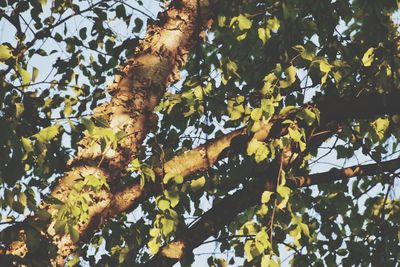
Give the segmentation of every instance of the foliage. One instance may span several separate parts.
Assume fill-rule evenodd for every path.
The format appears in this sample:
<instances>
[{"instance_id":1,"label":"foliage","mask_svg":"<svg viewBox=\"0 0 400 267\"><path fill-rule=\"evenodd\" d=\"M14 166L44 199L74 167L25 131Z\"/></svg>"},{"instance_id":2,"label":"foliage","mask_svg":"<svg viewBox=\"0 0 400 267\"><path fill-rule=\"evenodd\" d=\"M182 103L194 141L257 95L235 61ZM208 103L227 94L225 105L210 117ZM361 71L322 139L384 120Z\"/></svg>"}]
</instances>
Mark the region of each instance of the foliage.
<instances>
[{"instance_id":1,"label":"foliage","mask_svg":"<svg viewBox=\"0 0 400 267\"><path fill-rule=\"evenodd\" d=\"M352 117L352 106L347 106L349 117L341 118L342 110L326 110L322 104L377 95L389 95L399 92L399 28L394 20L399 8L395 1L297 0L273 1L217 1L212 27L203 35L205 42L196 42L179 85L168 88L156 109L159 124L147 137L137 158L133 159L122 182L113 182L100 175L89 175L78 180L66 201L55 199L50 201L57 213L49 215L39 204L57 184L59 176L68 168L67 163L77 151L79 142L86 135L101 143L101 153L105 155L125 138L123 133L112 128L105 119L97 115L93 108L110 99L105 89L112 76L119 73L117 66L133 54L146 25L158 20L146 10L145 1L0 1L1 25L11 28L15 36L4 37L0 46L1 102L0 121L0 205L3 223L18 225L24 216L36 214L41 224L53 219L55 234L69 234L74 242L79 240L77 225L88 218L88 206L98 201L91 192L113 192L139 180L140 187L154 193L136 209L119 214L91 237L68 264L76 266L86 261L92 266L127 266L146 261L174 240L178 239L215 204L259 179L269 179L275 183L275 189L256 195L258 202L237 213L232 221L215 234L218 250L228 256L210 255L208 266L280 266L288 256L292 266L378 265L393 266L399 261L400 217L396 168L390 171L381 168L375 175L359 175L356 179L335 181L334 177L325 184L297 189L288 182L291 178L324 171L323 158L338 166L360 164L367 160L379 164L398 155L400 115L378 112ZM232 141L224 156L213 166L195 171L186 177L175 171L165 172L165 163L198 146L243 127L247 134L245 149ZM250 138L275 119L283 126L279 135L262 140ZM279 161L288 149L292 152L287 167L282 163L275 177L261 171ZM19 228L15 227L1 233L1 245L16 239ZM40 233L36 223L21 224L27 230L27 242ZM320 129L332 131L330 135L317 144L310 141L312 137L326 132L313 132ZM31 266L44 266L41 260L30 255ZM195 257L189 253L181 263L189 265ZM326 121L324 112L335 115L340 119ZM54 250L49 249L45 257L55 258ZM31 242L29 249L35 251L40 244ZM165 5L154 0L154 5Z\"/></svg>"}]
</instances>

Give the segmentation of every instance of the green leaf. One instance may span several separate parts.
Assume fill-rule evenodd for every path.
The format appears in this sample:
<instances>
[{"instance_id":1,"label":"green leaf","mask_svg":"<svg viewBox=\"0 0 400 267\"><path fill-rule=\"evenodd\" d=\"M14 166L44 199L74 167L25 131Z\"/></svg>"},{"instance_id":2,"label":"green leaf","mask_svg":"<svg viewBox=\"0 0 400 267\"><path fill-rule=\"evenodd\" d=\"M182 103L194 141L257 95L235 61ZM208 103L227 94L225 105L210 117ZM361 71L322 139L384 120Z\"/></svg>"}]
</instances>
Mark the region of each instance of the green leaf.
<instances>
[{"instance_id":1,"label":"green leaf","mask_svg":"<svg viewBox=\"0 0 400 267\"><path fill-rule=\"evenodd\" d=\"M314 112L307 108L303 109L295 116L304 121L305 121L308 126L311 126L314 122L316 119L316 114Z\"/></svg>"},{"instance_id":2,"label":"green leaf","mask_svg":"<svg viewBox=\"0 0 400 267\"><path fill-rule=\"evenodd\" d=\"M183 178L182 175L181 175L173 172L169 172L168 174L167 172L163 178L163 183L166 184L170 181L174 181L177 184L181 184L183 182Z\"/></svg>"},{"instance_id":3,"label":"green leaf","mask_svg":"<svg viewBox=\"0 0 400 267\"><path fill-rule=\"evenodd\" d=\"M43 129L38 133L34 135L37 139L40 142L44 143L49 141L55 138L60 132L60 126L58 125L53 125Z\"/></svg>"},{"instance_id":4,"label":"green leaf","mask_svg":"<svg viewBox=\"0 0 400 267\"><path fill-rule=\"evenodd\" d=\"M0 45L0 62L3 62L8 59L12 57L13 57L13 55L10 48L8 46L4 45Z\"/></svg>"},{"instance_id":5,"label":"green leaf","mask_svg":"<svg viewBox=\"0 0 400 267\"><path fill-rule=\"evenodd\" d=\"M386 132L389 127L390 123L389 119L387 118L377 118L372 124L374 128L379 139L380 140L382 141L384 139L385 135Z\"/></svg>"},{"instance_id":6,"label":"green leaf","mask_svg":"<svg viewBox=\"0 0 400 267\"><path fill-rule=\"evenodd\" d=\"M88 131L90 135L91 134L92 134L95 128L95 126L92 120L91 120L87 118L81 118L81 121L82 123Z\"/></svg>"},{"instance_id":7,"label":"green leaf","mask_svg":"<svg viewBox=\"0 0 400 267\"><path fill-rule=\"evenodd\" d=\"M366 67L372 66L371 65L374 59L374 54L376 49L372 47L368 49L364 54L362 60L363 65Z\"/></svg>"},{"instance_id":8,"label":"green leaf","mask_svg":"<svg viewBox=\"0 0 400 267\"><path fill-rule=\"evenodd\" d=\"M251 112L251 116L252 120L257 121L261 119L262 115L263 112L261 108L256 108Z\"/></svg>"},{"instance_id":9,"label":"green leaf","mask_svg":"<svg viewBox=\"0 0 400 267\"><path fill-rule=\"evenodd\" d=\"M64 220L57 220L54 226L55 233L57 234L61 234L65 233L66 221Z\"/></svg>"},{"instance_id":10,"label":"green leaf","mask_svg":"<svg viewBox=\"0 0 400 267\"><path fill-rule=\"evenodd\" d=\"M69 263L67 263L69 267L73 267L79 263L80 261L80 260L79 256L75 254L68 262Z\"/></svg>"},{"instance_id":11,"label":"green leaf","mask_svg":"<svg viewBox=\"0 0 400 267\"><path fill-rule=\"evenodd\" d=\"M71 240L75 243L79 241L79 233L77 229L76 230L75 226L70 225L68 226L69 230L69 234L71 238Z\"/></svg>"}]
</instances>

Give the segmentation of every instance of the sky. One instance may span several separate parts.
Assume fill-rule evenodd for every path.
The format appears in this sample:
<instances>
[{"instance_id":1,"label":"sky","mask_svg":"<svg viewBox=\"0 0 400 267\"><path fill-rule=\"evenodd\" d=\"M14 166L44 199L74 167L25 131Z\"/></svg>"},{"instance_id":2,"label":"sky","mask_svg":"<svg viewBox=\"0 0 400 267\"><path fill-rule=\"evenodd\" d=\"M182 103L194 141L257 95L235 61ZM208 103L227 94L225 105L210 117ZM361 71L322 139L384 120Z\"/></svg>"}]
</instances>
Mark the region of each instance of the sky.
<instances>
[{"instance_id":1,"label":"sky","mask_svg":"<svg viewBox=\"0 0 400 267\"><path fill-rule=\"evenodd\" d=\"M321 172L329 170L333 167L350 166L359 163L367 162L372 163L371 159L358 151L355 158L346 161L336 159L336 154L333 150L333 152L317 163L312 166L312 172ZM47 76L51 80L54 74L50 62L54 62L58 56L63 56L57 53L49 57L44 58L38 55L33 57L30 61L28 71L35 67L39 67L40 71L37 81L44 80ZM198 254L193 265L195 267L207 266L206 262L211 253L219 251L216 243L208 243L201 246L194 251L195 255ZM4 20L0 20L0 43L8 42L15 43L14 37L14 33L11 26ZM143 1L144 5L140 6L131 1L132 5L137 8L150 15L151 17L156 18L156 14L161 10L159 3L152 1ZM74 17L67 25L68 29L68 33L74 33L78 28L90 23L84 17ZM130 32L123 30L127 27L119 27L117 23L112 27L120 34L122 39L129 36ZM323 146L327 149L321 149L318 154L317 158L325 153L334 143L336 139L329 139ZM284 247L282 247L283 255L281 259L289 258L280 266L289 266L290 253L286 252ZM43 44L44 50L51 50L59 44L48 41ZM393 197L399 197L400 192L399 188L399 184L396 185L392 193ZM229 262L229 258L235 254L232 252L217 255L228 260ZM394 15L395 21L400 22L400 11ZM131 216L135 217L140 216L140 210L136 210ZM375 194L383 189L378 187L369 194ZM314 95L311 89L306 97L310 99ZM140 18L146 19L144 15L137 13ZM113 77L107 77L107 81L111 81ZM339 30L343 30L345 27L343 24ZM29 14L24 15L29 21ZM141 35L146 31L144 26ZM396 154L392 156L394 158L399 155ZM400 183L397 178L395 183ZM68 138L64 142L69 143ZM203 208L207 208L206 202ZM31 34L28 30L27 35ZM332 162L336 162L334 166ZM318 191L314 190L315 194ZM212 236L209 240L213 239Z\"/></svg>"}]
</instances>

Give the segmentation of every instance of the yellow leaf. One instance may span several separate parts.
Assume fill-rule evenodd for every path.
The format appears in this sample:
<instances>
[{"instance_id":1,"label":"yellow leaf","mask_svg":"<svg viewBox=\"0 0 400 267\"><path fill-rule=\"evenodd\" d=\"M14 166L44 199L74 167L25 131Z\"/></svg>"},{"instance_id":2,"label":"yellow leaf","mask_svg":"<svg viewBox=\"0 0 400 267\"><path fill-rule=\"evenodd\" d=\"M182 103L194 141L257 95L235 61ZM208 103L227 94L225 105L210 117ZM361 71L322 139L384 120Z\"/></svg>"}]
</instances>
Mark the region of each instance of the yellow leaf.
<instances>
[{"instance_id":1,"label":"yellow leaf","mask_svg":"<svg viewBox=\"0 0 400 267\"><path fill-rule=\"evenodd\" d=\"M280 82L280 87L282 88L286 88L292 85L296 80L296 72L297 72L296 68L292 65L285 70L286 80Z\"/></svg>"},{"instance_id":2,"label":"yellow leaf","mask_svg":"<svg viewBox=\"0 0 400 267\"><path fill-rule=\"evenodd\" d=\"M330 65L328 61L324 58L319 61L319 63L320 71L325 73L329 73L331 71L332 65Z\"/></svg>"},{"instance_id":3,"label":"yellow leaf","mask_svg":"<svg viewBox=\"0 0 400 267\"><path fill-rule=\"evenodd\" d=\"M272 194L274 193L270 191L264 191L261 198L261 203L268 203Z\"/></svg>"},{"instance_id":4,"label":"yellow leaf","mask_svg":"<svg viewBox=\"0 0 400 267\"><path fill-rule=\"evenodd\" d=\"M257 121L261 119L262 113L263 113L261 108L256 108L251 112L251 116L252 120Z\"/></svg>"},{"instance_id":5,"label":"yellow leaf","mask_svg":"<svg viewBox=\"0 0 400 267\"><path fill-rule=\"evenodd\" d=\"M157 241L157 238L153 238L148 242L148 246L152 255L155 255L159 250L160 246L160 242Z\"/></svg>"},{"instance_id":6,"label":"yellow leaf","mask_svg":"<svg viewBox=\"0 0 400 267\"><path fill-rule=\"evenodd\" d=\"M362 60L363 65L366 67L372 66L371 65L374 59L374 56L375 48L372 47L368 49L364 54Z\"/></svg>"},{"instance_id":7,"label":"yellow leaf","mask_svg":"<svg viewBox=\"0 0 400 267\"><path fill-rule=\"evenodd\" d=\"M12 54L11 51L11 50L8 46L4 45L0 45L0 62L4 61L14 56Z\"/></svg>"},{"instance_id":8,"label":"yellow leaf","mask_svg":"<svg viewBox=\"0 0 400 267\"><path fill-rule=\"evenodd\" d=\"M237 18L238 24L240 30L245 30L250 29L252 25L252 21L247 18L247 17L243 15L239 15Z\"/></svg>"},{"instance_id":9,"label":"yellow leaf","mask_svg":"<svg viewBox=\"0 0 400 267\"><path fill-rule=\"evenodd\" d=\"M204 176L203 176L199 178L191 181L190 186L190 187L194 192L198 190L203 187L206 181Z\"/></svg>"},{"instance_id":10,"label":"yellow leaf","mask_svg":"<svg viewBox=\"0 0 400 267\"><path fill-rule=\"evenodd\" d=\"M25 85L29 84L31 79L30 74L27 70L23 69L19 64L17 64L17 68L18 72L21 77L22 80L22 84Z\"/></svg>"}]
</instances>

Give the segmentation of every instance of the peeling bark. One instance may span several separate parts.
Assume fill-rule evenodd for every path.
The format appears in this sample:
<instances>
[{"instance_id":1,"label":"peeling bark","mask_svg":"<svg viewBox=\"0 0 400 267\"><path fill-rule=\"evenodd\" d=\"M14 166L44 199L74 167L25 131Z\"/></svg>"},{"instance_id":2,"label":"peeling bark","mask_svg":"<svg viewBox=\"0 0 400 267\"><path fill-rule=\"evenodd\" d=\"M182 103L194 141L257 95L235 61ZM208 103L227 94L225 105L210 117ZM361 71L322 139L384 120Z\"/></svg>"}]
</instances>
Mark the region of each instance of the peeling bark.
<instances>
[{"instance_id":1,"label":"peeling bark","mask_svg":"<svg viewBox=\"0 0 400 267\"><path fill-rule=\"evenodd\" d=\"M177 156L164 164L164 173L174 172L178 173L185 177L198 171L205 170L212 166L220 159L225 157L224 152L229 149L234 139L242 138L246 144L251 140L264 141L268 138L273 138L278 137L288 126L280 124L288 115L283 116L277 116L268 122L263 124L260 130L255 133L251 139L248 135L245 128L239 129L210 141L207 143L187 152ZM390 95L373 95L362 97L355 99L337 99L334 101L321 101L314 105L318 107L321 113L321 124L327 124L333 121L342 121L347 119L366 118L377 116L384 114L400 114L400 105L396 104L400 101L400 93L394 93ZM116 193L106 208L99 209L100 212L95 215L88 230L82 241L86 241L93 231L99 228L109 219L122 212L130 210L136 207L144 200L161 192L162 189L160 185L141 187L138 182ZM162 171L155 169L159 181L162 177ZM316 132L322 132L326 130L325 126L316 129ZM321 142L326 139L326 135L319 136ZM240 153L245 151L245 145ZM369 109L373 105L375 109ZM312 103L305 106L313 105Z\"/></svg>"},{"instance_id":2,"label":"peeling bark","mask_svg":"<svg viewBox=\"0 0 400 267\"><path fill-rule=\"evenodd\" d=\"M102 151L100 141L90 136L84 137L79 143L78 153L68 164L70 169L61 179L51 194L54 198L64 201L68 198L71 188L78 180L90 175L105 177L111 187L115 181L122 178L131 160L136 157L142 142L154 122L155 116L153 112L154 107L158 104L168 85L179 80L179 69L186 63L188 52L192 45L194 40L198 39L196 35L202 25L198 25L199 6L205 10L211 1L182 0L172 4L161 16L161 20L155 24L148 26L146 37L140 43L135 52L134 57L128 60L120 69L122 74L116 76L113 83L107 88L112 97L110 102L101 105L94 109L95 118L99 116L105 119L115 133L122 132L124 137L120 139L115 149L108 147L106 151ZM93 203L89 208L89 220L79 224L78 229L80 235L84 233L94 215L109 207L113 194L106 189L102 189L98 192L93 192ZM69 235L56 235L54 229L54 221L44 231L52 237L52 241L58 248L58 264L62 264L64 258L72 253L76 248ZM27 252L26 244L22 241L12 243L6 253L24 257ZM42 202L41 207L47 209L53 216L58 212L50 203ZM202 23L206 23L211 12L202 14ZM135 192L131 192L130 198Z\"/></svg>"}]
</instances>

